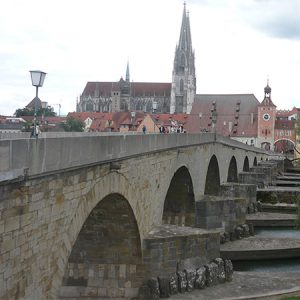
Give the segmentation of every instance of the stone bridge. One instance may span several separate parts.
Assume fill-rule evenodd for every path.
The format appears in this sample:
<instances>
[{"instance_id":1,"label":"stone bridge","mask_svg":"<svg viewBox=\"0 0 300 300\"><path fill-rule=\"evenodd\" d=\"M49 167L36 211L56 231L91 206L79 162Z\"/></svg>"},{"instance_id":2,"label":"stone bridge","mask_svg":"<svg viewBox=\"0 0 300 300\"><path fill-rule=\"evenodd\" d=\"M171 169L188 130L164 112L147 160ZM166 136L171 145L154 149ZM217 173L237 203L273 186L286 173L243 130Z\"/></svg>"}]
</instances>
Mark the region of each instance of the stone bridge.
<instances>
[{"instance_id":1,"label":"stone bridge","mask_svg":"<svg viewBox=\"0 0 300 300\"><path fill-rule=\"evenodd\" d=\"M267 153L259 149L208 133L197 134L141 135L115 135L111 136L81 135L51 138L0 140L0 299L27 299L103 297L136 297L144 278L175 272L180 268L207 263L211 259L219 256L220 231L232 231L234 227L243 223L246 210L251 211L256 191L256 186L262 177L260 172L255 171L258 162L271 159Z\"/></svg>"}]
</instances>

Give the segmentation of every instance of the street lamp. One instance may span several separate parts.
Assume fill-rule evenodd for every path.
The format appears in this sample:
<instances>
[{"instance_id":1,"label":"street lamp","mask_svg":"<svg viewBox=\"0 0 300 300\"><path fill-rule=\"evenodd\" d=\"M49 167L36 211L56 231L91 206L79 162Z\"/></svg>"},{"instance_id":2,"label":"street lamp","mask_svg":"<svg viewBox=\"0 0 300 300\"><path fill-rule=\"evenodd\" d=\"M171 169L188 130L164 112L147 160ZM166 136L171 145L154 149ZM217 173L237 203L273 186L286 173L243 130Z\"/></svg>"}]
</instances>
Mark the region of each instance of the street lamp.
<instances>
[{"instance_id":1,"label":"street lamp","mask_svg":"<svg viewBox=\"0 0 300 300\"><path fill-rule=\"evenodd\" d=\"M36 127L37 117L37 109L38 91L38 87L42 87L43 85L46 74L47 73L40 71L36 70L34 71L30 71L31 77L32 85L36 87L36 96L34 100L34 128L33 137L37 137Z\"/></svg>"}]
</instances>

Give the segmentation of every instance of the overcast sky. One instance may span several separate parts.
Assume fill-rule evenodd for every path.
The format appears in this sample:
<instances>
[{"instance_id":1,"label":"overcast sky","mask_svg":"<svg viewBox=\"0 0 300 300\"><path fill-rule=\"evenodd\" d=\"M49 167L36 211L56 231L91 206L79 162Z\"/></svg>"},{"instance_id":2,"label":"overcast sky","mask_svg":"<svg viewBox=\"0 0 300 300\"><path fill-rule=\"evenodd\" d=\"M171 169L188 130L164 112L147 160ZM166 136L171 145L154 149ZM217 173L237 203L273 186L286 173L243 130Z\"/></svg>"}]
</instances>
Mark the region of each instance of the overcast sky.
<instances>
[{"instance_id":1,"label":"overcast sky","mask_svg":"<svg viewBox=\"0 0 300 300\"><path fill-rule=\"evenodd\" d=\"M175 47L178 42L183 8L183 0L15 0L1 2L0 19L0 115L12 115L16 109L25 107L35 96L35 90L31 83L29 70L41 70L47 73L43 88L39 88L39 96L42 101L47 101L58 112L57 104L61 104L61 114L76 110L76 101L88 81L118 81L121 76L125 77L126 65L129 59L131 80L139 82L171 82ZM192 41L196 59L197 93L254 93L260 102L263 98L263 90L269 77L272 93L272 99L278 109L290 109L294 106L300 107L300 0L191 0L186 2L190 16Z\"/></svg>"}]
</instances>

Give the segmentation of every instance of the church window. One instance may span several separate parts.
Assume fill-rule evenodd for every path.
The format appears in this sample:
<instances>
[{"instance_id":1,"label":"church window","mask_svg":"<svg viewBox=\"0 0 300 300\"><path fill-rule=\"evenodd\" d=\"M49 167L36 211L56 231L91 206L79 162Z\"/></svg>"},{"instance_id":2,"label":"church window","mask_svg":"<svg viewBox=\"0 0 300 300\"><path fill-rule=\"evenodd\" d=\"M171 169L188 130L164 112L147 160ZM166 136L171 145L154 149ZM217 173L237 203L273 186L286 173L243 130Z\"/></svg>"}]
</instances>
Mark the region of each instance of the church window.
<instances>
[{"instance_id":1,"label":"church window","mask_svg":"<svg viewBox=\"0 0 300 300\"><path fill-rule=\"evenodd\" d=\"M86 111L91 111L89 112L93 111L93 104L91 101L87 103L86 106Z\"/></svg>"},{"instance_id":2,"label":"church window","mask_svg":"<svg viewBox=\"0 0 300 300\"><path fill-rule=\"evenodd\" d=\"M182 78L180 81L180 92L183 92L184 89L183 80Z\"/></svg>"},{"instance_id":3,"label":"church window","mask_svg":"<svg viewBox=\"0 0 300 300\"><path fill-rule=\"evenodd\" d=\"M185 58L184 54L182 54L181 59L180 65L183 67L185 66Z\"/></svg>"}]
</instances>

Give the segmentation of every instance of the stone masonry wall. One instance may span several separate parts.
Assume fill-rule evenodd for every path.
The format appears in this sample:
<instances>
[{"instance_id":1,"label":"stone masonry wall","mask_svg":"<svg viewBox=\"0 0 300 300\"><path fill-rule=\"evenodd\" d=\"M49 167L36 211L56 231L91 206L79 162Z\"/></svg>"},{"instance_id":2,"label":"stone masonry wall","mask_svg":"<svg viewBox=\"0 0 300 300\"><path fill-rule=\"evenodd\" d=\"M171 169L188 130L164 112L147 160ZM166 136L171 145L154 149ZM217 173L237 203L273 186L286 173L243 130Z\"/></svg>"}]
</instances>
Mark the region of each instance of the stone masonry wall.
<instances>
[{"instance_id":1,"label":"stone masonry wall","mask_svg":"<svg viewBox=\"0 0 300 300\"><path fill-rule=\"evenodd\" d=\"M239 225L245 224L245 219L247 211L247 203L246 199L242 198L229 198L225 199L220 197L204 195L200 201L196 201L196 227L208 229L214 229L218 228L222 229L227 232L235 231L233 230Z\"/></svg>"},{"instance_id":2,"label":"stone masonry wall","mask_svg":"<svg viewBox=\"0 0 300 300\"><path fill-rule=\"evenodd\" d=\"M183 270L187 268L195 268L200 266L219 256L220 252L219 246L220 242L220 235L219 231L213 230L204 230L196 228L186 227L180 227L172 225L162 225L154 228L144 240L143 243L143 258L146 272L144 277L148 278L175 273L179 270Z\"/></svg>"},{"instance_id":3,"label":"stone masonry wall","mask_svg":"<svg viewBox=\"0 0 300 300\"><path fill-rule=\"evenodd\" d=\"M247 211L249 213L253 213L257 211L257 201L256 196L257 192L257 188L255 184L251 184L231 183L226 183L221 185L221 196L226 198L231 197L235 197L242 198L246 199Z\"/></svg>"}]
</instances>

